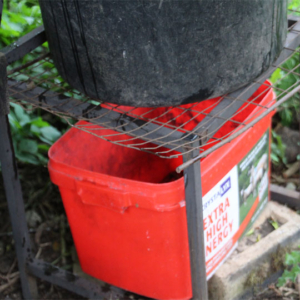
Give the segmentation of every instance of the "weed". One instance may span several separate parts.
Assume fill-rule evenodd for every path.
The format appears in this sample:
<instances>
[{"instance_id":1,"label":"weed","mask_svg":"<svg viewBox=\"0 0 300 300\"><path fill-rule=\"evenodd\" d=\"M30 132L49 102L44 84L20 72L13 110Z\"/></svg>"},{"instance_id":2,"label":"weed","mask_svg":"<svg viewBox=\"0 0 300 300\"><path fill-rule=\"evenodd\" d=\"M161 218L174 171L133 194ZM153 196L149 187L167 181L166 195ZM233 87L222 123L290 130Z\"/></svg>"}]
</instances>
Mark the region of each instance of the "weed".
<instances>
[{"instance_id":1,"label":"weed","mask_svg":"<svg viewBox=\"0 0 300 300\"><path fill-rule=\"evenodd\" d=\"M50 146L54 141L62 135L56 128L52 126L47 122L43 121L41 117L39 117L32 113L28 113L20 106L14 103L11 103L11 111L9 115L9 120L11 128L12 135L15 152L17 159L23 162L37 165L40 164L46 164L47 160L46 156Z\"/></svg>"},{"instance_id":2,"label":"weed","mask_svg":"<svg viewBox=\"0 0 300 300\"><path fill-rule=\"evenodd\" d=\"M300 252L299 250L297 251L293 251L285 255L285 259L284 264L287 268L282 275L278 280L278 282L277 286L282 287L280 286L284 286L287 282L291 282L295 283L297 277L300 273Z\"/></svg>"},{"instance_id":3,"label":"weed","mask_svg":"<svg viewBox=\"0 0 300 300\"><path fill-rule=\"evenodd\" d=\"M272 152L271 153L271 159L273 164L276 165L282 164L286 165L287 161L285 154L286 145L282 142L281 136L279 135L274 131L272 131L272 141L271 148Z\"/></svg>"}]
</instances>

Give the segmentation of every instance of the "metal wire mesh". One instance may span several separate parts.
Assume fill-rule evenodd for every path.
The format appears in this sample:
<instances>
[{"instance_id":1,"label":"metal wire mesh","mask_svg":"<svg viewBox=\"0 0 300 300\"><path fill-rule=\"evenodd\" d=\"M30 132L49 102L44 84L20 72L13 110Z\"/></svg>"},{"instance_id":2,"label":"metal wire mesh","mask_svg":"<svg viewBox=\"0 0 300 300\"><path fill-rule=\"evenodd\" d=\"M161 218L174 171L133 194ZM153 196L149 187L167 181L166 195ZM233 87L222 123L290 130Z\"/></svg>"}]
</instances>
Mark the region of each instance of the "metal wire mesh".
<instances>
[{"instance_id":1,"label":"metal wire mesh","mask_svg":"<svg viewBox=\"0 0 300 300\"><path fill-rule=\"evenodd\" d=\"M11 101L34 108L38 107L55 114L67 120L70 125L114 144L144 151L166 158L177 157L199 148L199 156L187 162L178 169L180 171L196 160L207 155L247 130L262 118L284 102L290 99L292 106L294 101L300 101L298 97L300 73L299 54L300 34L300 23L295 19L290 24L288 39L281 55L270 70L244 88L225 96L196 103L174 107L154 108L146 108L128 107L96 101L84 95L73 89L61 78L56 70L49 54L44 55L37 59L9 71L8 76L8 91ZM74 125L69 120L73 118L82 121ZM292 59L292 67L289 66Z\"/></svg>"}]
</instances>

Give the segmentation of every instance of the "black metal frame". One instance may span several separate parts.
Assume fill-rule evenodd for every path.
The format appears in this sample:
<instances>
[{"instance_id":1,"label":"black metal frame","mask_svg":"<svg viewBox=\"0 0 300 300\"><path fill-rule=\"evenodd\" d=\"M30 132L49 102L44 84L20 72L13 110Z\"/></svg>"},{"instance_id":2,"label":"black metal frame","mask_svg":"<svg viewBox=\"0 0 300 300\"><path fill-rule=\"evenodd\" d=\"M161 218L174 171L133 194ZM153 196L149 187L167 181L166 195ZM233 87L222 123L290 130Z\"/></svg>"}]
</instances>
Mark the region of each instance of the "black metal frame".
<instances>
[{"instance_id":1,"label":"black metal frame","mask_svg":"<svg viewBox=\"0 0 300 300\"><path fill-rule=\"evenodd\" d=\"M26 224L24 204L22 194L13 147L8 120L6 89L6 65L21 58L29 52L46 41L46 35L42 26L22 38L11 46L1 50L6 54L0 56L0 159L6 195L8 203L20 273L23 295L25 299L33 299L37 297L37 290L34 276L55 284L89 299L114 299L124 294L123 290L113 287L108 291L101 289L100 285L77 276L69 272L33 258L30 242L28 229ZM184 170L186 181L185 192L191 267L193 299L204 300L208 299L204 249L201 177L200 160ZM202 126L200 122L197 129L198 133L204 132L213 135L223 120L232 115L239 109L243 102L237 102L222 113L223 107L233 97L242 97L246 99L256 91L258 85L250 89L245 88L235 92L221 102L204 120L206 125ZM60 99L52 97L48 99L44 98L40 100L62 112L67 109L75 118L81 116L88 118L93 118L98 114L104 114L105 108L100 111L95 109L88 113L86 108L92 104L82 103L76 106L72 98L72 105L67 101L66 106L62 105ZM122 118L131 118L112 111L107 121L114 124L122 122ZM195 150L183 155L184 161L188 161L199 154L199 151ZM145 133L152 131L156 124L148 124L140 129ZM298 36L289 45L289 49L294 48L300 44L300 37ZM41 88L37 87L24 93L41 94ZM291 53L285 50L278 60L283 61ZM161 130L168 132L169 128L160 128L154 133L157 137L161 136ZM186 135L185 140L193 144L193 135ZM167 139L174 139L179 132L171 132ZM158 143L165 142L165 139L158 139ZM22 90L22 84L15 88ZM222 116L222 118L212 118L216 115ZM132 129L125 126L124 131ZM135 122L130 122L130 126L134 126ZM0 10L2 7L2 0L0 0ZM266 80L270 73L264 75ZM259 81L264 80L263 76ZM206 123L208 118L210 123ZM201 142L205 143L207 139Z\"/></svg>"}]
</instances>

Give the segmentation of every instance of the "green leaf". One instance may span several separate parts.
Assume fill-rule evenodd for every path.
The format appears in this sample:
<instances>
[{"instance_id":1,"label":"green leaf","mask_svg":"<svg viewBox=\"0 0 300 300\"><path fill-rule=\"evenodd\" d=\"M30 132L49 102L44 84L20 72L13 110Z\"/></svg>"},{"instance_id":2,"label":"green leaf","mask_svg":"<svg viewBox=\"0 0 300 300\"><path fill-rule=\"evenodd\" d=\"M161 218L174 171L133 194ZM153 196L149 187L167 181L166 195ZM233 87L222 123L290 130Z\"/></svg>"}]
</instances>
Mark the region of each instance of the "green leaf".
<instances>
[{"instance_id":1,"label":"green leaf","mask_svg":"<svg viewBox=\"0 0 300 300\"><path fill-rule=\"evenodd\" d=\"M294 265L292 269L291 270L292 275L293 277L292 282L295 282L298 275L299 273L300 275L300 269L299 265Z\"/></svg>"},{"instance_id":2,"label":"green leaf","mask_svg":"<svg viewBox=\"0 0 300 300\"><path fill-rule=\"evenodd\" d=\"M9 121L12 126L15 127L19 129L20 128L22 128L18 121L18 120L15 115L13 111L11 110L8 117L9 117Z\"/></svg>"},{"instance_id":3,"label":"green leaf","mask_svg":"<svg viewBox=\"0 0 300 300\"><path fill-rule=\"evenodd\" d=\"M280 161L278 157L275 153L271 153L271 159L274 164L278 164Z\"/></svg>"},{"instance_id":4,"label":"green leaf","mask_svg":"<svg viewBox=\"0 0 300 300\"><path fill-rule=\"evenodd\" d=\"M284 272L280 278L278 280L278 284L277 284L280 288L280 286L284 286L285 285L287 281L289 281L293 282L293 277L294 279L293 273L287 270L284 270Z\"/></svg>"},{"instance_id":5,"label":"green leaf","mask_svg":"<svg viewBox=\"0 0 300 300\"><path fill-rule=\"evenodd\" d=\"M24 18L30 26L31 25L34 23L35 19L32 17L24 17Z\"/></svg>"},{"instance_id":6,"label":"green leaf","mask_svg":"<svg viewBox=\"0 0 300 300\"><path fill-rule=\"evenodd\" d=\"M256 241L257 242L259 242L261 239L261 234L258 234Z\"/></svg>"},{"instance_id":7,"label":"green leaf","mask_svg":"<svg viewBox=\"0 0 300 300\"><path fill-rule=\"evenodd\" d=\"M285 264L289 266L290 265L295 265L300 263L300 251L292 251L291 253L287 253L285 259Z\"/></svg>"},{"instance_id":8,"label":"green leaf","mask_svg":"<svg viewBox=\"0 0 300 300\"><path fill-rule=\"evenodd\" d=\"M254 233L254 229L253 228L247 232L246 235L247 236L249 236L253 234Z\"/></svg>"},{"instance_id":9,"label":"green leaf","mask_svg":"<svg viewBox=\"0 0 300 300\"><path fill-rule=\"evenodd\" d=\"M281 77L283 77L281 70L281 69L278 68L272 75L270 79L273 84L277 82Z\"/></svg>"},{"instance_id":10,"label":"green leaf","mask_svg":"<svg viewBox=\"0 0 300 300\"><path fill-rule=\"evenodd\" d=\"M46 165L48 162L48 158L44 157L42 154L38 153L36 154L38 155L36 155L39 160L41 164Z\"/></svg>"},{"instance_id":11,"label":"green leaf","mask_svg":"<svg viewBox=\"0 0 300 300\"><path fill-rule=\"evenodd\" d=\"M28 139L22 139L19 144L18 147L19 145L18 149L22 152L28 153L35 154L38 152L38 143L36 141Z\"/></svg>"},{"instance_id":12,"label":"green leaf","mask_svg":"<svg viewBox=\"0 0 300 300\"><path fill-rule=\"evenodd\" d=\"M280 287L284 286L286 284L286 280L285 277L281 277L277 279L279 280L278 281L277 286Z\"/></svg>"},{"instance_id":13,"label":"green leaf","mask_svg":"<svg viewBox=\"0 0 300 300\"><path fill-rule=\"evenodd\" d=\"M44 127L49 127L50 125L49 123L45 121L40 117L37 118L31 121L31 125L32 124L36 126L41 128Z\"/></svg>"},{"instance_id":14,"label":"green leaf","mask_svg":"<svg viewBox=\"0 0 300 300\"><path fill-rule=\"evenodd\" d=\"M28 114L26 113L25 112L23 108L21 106L17 105L14 107L14 111L17 118L21 126L23 126L28 123L30 122L30 118Z\"/></svg>"},{"instance_id":15,"label":"green leaf","mask_svg":"<svg viewBox=\"0 0 300 300\"><path fill-rule=\"evenodd\" d=\"M40 136L40 128L39 127L35 125L31 125L30 127L30 131L35 135L38 137Z\"/></svg>"},{"instance_id":16,"label":"green leaf","mask_svg":"<svg viewBox=\"0 0 300 300\"><path fill-rule=\"evenodd\" d=\"M42 135L47 139L52 142L55 142L61 135L61 133L55 128L51 126L47 126L49 127L44 127L40 129Z\"/></svg>"},{"instance_id":17,"label":"green leaf","mask_svg":"<svg viewBox=\"0 0 300 300\"><path fill-rule=\"evenodd\" d=\"M271 216L269 219L269 223L272 225L275 230L279 228L279 225L277 221Z\"/></svg>"},{"instance_id":18,"label":"green leaf","mask_svg":"<svg viewBox=\"0 0 300 300\"><path fill-rule=\"evenodd\" d=\"M17 151L16 155L17 159L23 162L32 164L37 165L41 164L40 163L39 159L37 157L32 154L28 153L18 153Z\"/></svg>"},{"instance_id":19,"label":"green leaf","mask_svg":"<svg viewBox=\"0 0 300 300\"><path fill-rule=\"evenodd\" d=\"M275 221L270 221L271 224L275 230L279 228L279 226L277 222Z\"/></svg>"},{"instance_id":20,"label":"green leaf","mask_svg":"<svg viewBox=\"0 0 300 300\"><path fill-rule=\"evenodd\" d=\"M38 147L39 150L46 152L48 152L49 148L50 148L49 145L41 144L39 144Z\"/></svg>"}]
</instances>

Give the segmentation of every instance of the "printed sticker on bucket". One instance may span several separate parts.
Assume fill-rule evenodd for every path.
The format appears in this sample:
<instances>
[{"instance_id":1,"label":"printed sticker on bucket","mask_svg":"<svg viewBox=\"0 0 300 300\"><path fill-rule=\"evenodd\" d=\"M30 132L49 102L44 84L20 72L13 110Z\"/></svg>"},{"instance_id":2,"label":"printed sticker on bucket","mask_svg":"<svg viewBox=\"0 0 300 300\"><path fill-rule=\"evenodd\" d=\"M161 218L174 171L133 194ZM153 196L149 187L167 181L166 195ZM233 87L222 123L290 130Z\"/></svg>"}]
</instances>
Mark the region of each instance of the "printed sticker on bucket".
<instances>
[{"instance_id":1,"label":"printed sticker on bucket","mask_svg":"<svg viewBox=\"0 0 300 300\"><path fill-rule=\"evenodd\" d=\"M235 166L207 193L203 197L203 211L204 233L207 276L209 279L224 260L236 247L239 239L247 227L251 225L267 202L268 198L268 191L269 179L268 175L269 165L269 131L267 131L258 142L239 164Z\"/></svg>"},{"instance_id":2,"label":"printed sticker on bucket","mask_svg":"<svg viewBox=\"0 0 300 300\"><path fill-rule=\"evenodd\" d=\"M210 274L213 270L225 257L233 246L232 242L235 234L238 230L239 226L239 208L238 189L237 166L235 166L222 180L203 197L204 232L206 259L207 274Z\"/></svg>"}]
</instances>

